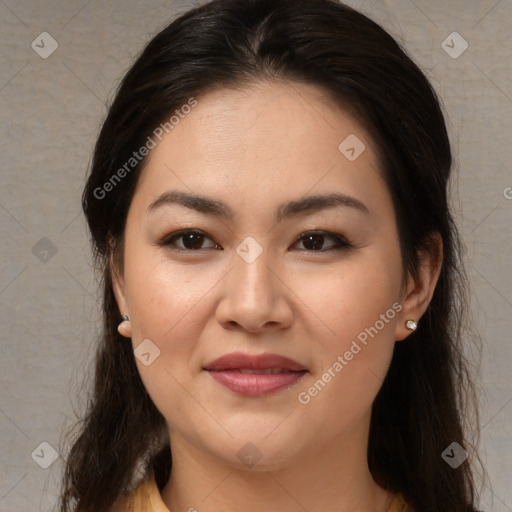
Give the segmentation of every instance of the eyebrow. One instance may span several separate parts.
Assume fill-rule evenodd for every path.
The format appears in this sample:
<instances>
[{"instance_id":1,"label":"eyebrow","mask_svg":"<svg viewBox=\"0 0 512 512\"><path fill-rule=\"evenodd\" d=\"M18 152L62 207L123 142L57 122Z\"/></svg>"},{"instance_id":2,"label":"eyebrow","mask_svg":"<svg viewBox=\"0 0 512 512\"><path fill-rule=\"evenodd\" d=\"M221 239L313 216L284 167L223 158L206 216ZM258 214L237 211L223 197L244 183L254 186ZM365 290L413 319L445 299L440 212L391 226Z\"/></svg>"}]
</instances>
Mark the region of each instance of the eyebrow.
<instances>
[{"instance_id":1,"label":"eyebrow","mask_svg":"<svg viewBox=\"0 0 512 512\"><path fill-rule=\"evenodd\" d=\"M342 206L353 208L364 213L369 214L369 209L359 200L354 197L339 193L331 193L333 194L308 196L298 200L290 201L280 205L276 210L275 217L277 221L330 208ZM233 210L226 204L203 196L177 191L169 191L162 194L147 207L147 213L151 212L163 206L180 205L202 213L229 220L233 218L234 214Z\"/></svg>"}]
</instances>

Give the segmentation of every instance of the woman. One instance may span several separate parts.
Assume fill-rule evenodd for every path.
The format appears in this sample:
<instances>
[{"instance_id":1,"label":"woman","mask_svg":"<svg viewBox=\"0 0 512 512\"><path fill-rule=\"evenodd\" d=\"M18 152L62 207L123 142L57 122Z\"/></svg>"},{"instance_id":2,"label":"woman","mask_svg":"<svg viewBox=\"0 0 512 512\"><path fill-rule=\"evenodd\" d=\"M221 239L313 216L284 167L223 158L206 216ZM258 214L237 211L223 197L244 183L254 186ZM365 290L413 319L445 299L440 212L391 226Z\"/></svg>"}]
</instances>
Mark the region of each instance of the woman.
<instances>
[{"instance_id":1,"label":"woman","mask_svg":"<svg viewBox=\"0 0 512 512\"><path fill-rule=\"evenodd\" d=\"M68 456L60 511L300 511L473 511L475 496L471 460L476 458L464 422L472 391L462 353L460 329L464 303L464 279L457 233L446 201L452 157L444 120L436 95L422 72L383 29L357 12L332 0L217 0L186 13L154 37L124 78L99 136L82 202L104 286L104 324L96 359L96 379L90 407Z\"/></svg>"}]
</instances>

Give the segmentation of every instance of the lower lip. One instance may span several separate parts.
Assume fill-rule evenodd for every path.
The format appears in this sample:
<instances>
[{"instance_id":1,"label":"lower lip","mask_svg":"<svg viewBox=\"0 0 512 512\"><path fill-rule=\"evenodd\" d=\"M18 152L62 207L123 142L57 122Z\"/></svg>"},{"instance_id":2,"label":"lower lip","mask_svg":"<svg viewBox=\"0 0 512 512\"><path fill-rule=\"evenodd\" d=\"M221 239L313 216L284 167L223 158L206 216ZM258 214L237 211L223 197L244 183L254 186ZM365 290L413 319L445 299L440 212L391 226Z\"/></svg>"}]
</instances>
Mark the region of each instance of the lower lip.
<instances>
[{"instance_id":1,"label":"lower lip","mask_svg":"<svg viewBox=\"0 0 512 512\"><path fill-rule=\"evenodd\" d=\"M306 371L272 374L251 374L241 373L237 370L224 370L220 371L208 371L209 374L218 382L237 394L248 396L259 396L271 394L289 387L299 381L304 375Z\"/></svg>"}]
</instances>

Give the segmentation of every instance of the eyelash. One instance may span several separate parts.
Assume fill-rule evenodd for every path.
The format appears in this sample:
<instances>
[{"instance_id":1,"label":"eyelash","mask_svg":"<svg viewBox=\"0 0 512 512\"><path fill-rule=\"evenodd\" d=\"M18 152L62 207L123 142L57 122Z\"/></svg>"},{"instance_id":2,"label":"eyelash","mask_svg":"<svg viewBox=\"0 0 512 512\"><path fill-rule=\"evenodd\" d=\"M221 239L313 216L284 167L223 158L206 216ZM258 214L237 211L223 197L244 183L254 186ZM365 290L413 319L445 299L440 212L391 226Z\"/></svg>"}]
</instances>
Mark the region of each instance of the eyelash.
<instances>
[{"instance_id":1,"label":"eyelash","mask_svg":"<svg viewBox=\"0 0 512 512\"><path fill-rule=\"evenodd\" d=\"M301 251L305 251L311 253L323 253L335 251L339 251L345 249L354 248L353 244L343 236L332 232L317 230L313 230L311 231L307 231L298 236L293 243L292 246L303 240L308 236L315 235L325 236L334 240L336 242L328 249L315 250L309 249L301 249ZM166 236L158 242L156 245L169 248L172 250L179 252L198 252L205 249L190 249L178 247L175 245L174 241L191 234L198 235L210 240L215 243L215 247L210 247L206 249L215 249L221 247L202 231L193 229L184 229L172 233Z\"/></svg>"}]
</instances>

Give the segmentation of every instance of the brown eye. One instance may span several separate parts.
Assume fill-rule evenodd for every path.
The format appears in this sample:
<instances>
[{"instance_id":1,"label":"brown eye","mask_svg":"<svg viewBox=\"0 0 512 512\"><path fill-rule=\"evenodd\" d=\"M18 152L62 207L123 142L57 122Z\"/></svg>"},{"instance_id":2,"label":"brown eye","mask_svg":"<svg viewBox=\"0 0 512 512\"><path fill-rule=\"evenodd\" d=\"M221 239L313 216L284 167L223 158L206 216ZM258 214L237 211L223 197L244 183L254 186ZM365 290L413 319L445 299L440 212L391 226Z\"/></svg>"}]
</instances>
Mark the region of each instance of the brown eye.
<instances>
[{"instance_id":1,"label":"brown eye","mask_svg":"<svg viewBox=\"0 0 512 512\"><path fill-rule=\"evenodd\" d=\"M204 240L204 236L196 233L188 233L190 234L183 235L182 234L180 238L183 240L183 244L186 249L200 249L202 245Z\"/></svg>"},{"instance_id":2,"label":"brown eye","mask_svg":"<svg viewBox=\"0 0 512 512\"><path fill-rule=\"evenodd\" d=\"M207 236L203 232L195 230L181 230L165 237L158 245L174 248L177 250L186 251L196 251L207 248L213 248L217 249L221 247L212 241L212 239ZM203 247L204 242L208 240L213 243L208 246ZM175 243L180 240L181 240L181 243Z\"/></svg>"},{"instance_id":3,"label":"brown eye","mask_svg":"<svg viewBox=\"0 0 512 512\"><path fill-rule=\"evenodd\" d=\"M332 250L338 250L344 248L353 247L345 238L340 235L323 231L319 231L317 232L308 232L301 235L297 240L297 242L302 242L305 251L306 250L316 252L324 252ZM324 245L327 240L335 241L325 248Z\"/></svg>"}]
</instances>

